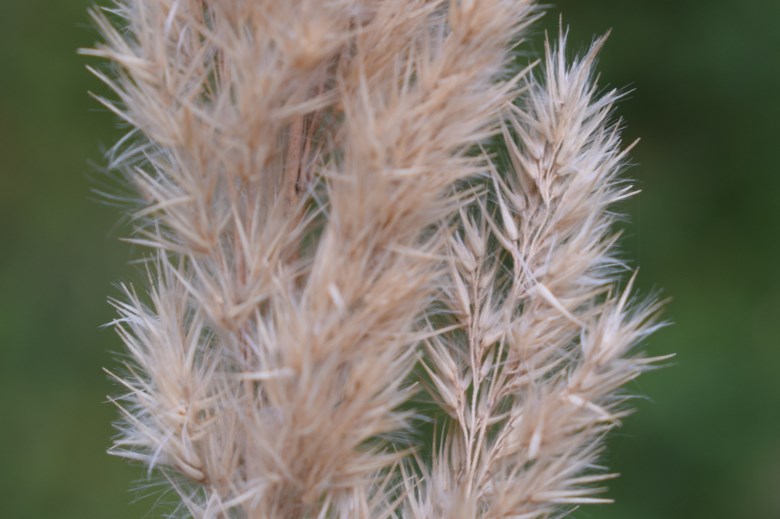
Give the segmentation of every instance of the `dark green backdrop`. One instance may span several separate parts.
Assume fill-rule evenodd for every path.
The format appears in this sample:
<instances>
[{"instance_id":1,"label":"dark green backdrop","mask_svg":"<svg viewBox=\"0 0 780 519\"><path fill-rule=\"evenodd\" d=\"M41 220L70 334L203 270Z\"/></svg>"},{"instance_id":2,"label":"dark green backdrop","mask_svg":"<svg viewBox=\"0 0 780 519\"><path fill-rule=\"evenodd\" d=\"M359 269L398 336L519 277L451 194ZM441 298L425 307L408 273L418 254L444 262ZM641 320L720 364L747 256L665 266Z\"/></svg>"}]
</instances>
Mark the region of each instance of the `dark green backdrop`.
<instances>
[{"instance_id":1,"label":"dark green backdrop","mask_svg":"<svg viewBox=\"0 0 780 519\"><path fill-rule=\"evenodd\" d=\"M686 519L707 518L780 519L780 260L780 178L777 161L780 132L780 1L670 0L565 0L549 13L544 25L555 29L559 9L572 26L572 46L580 49L597 33L615 29L600 61L602 84L634 89L619 111L627 120L627 138L643 137L633 157L637 165L630 173L645 191L626 207L631 214L624 253L640 266L643 289L662 288L673 300L666 315L676 324L652 337L645 346L652 354L678 353L673 367L644 376L632 389L648 398L637 401L639 410L611 440L607 463L623 475L609 490L617 505L577 510L576 518ZM100 368L112 364L109 351L120 348L113 332L99 328L113 316L104 299L115 292L112 282L130 276L132 252L117 240L126 233L116 210L96 202L89 190L100 185L101 146L109 146L117 135L115 121L86 96L87 89L101 90L74 50L97 39L85 16L87 0L0 0L0 402L0 517L16 519L144 518L152 500L131 503L136 495L127 490L142 472L106 455L115 411L104 401L111 388Z\"/></svg>"}]
</instances>

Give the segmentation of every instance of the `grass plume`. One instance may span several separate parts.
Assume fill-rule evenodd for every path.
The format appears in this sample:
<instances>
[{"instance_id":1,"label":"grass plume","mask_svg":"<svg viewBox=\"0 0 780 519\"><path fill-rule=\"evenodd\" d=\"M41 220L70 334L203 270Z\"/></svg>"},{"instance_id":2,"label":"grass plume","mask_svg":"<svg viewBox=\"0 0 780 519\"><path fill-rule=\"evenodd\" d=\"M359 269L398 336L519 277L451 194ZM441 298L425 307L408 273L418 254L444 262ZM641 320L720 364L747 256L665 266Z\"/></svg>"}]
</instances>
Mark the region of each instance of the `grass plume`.
<instances>
[{"instance_id":1,"label":"grass plume","mask_svg":"<svg viewBox=\"0 0 780 519\"><path fill-rule=\"evenodd\" d=\"M163 473L181 497L180 513L200 518L429 517L465 518L552 517L580 504L601 503L598 484L608 477L596 465L604 436L626 412L620 388L654 362L635 353L633 347L656 327L657 304L633 300L631 283L619 288L624 267L615 255L614 204L634 193L620 176L626 153L611 115L618 93L599 94L590 74L603 39L571 63L565 58L565 33L546 47L543 63L517 69L515 48L540 12L531 0L116 0L112 6L91 12L105 42L83 53L107 59L112 66L93 70L115 92L116 100L98 99L132 128L111 152L112 161L138 193L133 241L149 250L147 285L139 295L131 286L114 304L120 316L114 321L132 359L117 380L124 391L115 400L123 416L112 452ZM414 442L420 394L437 406L431 456L422 455Z\"/></svg>"}]
</instances>

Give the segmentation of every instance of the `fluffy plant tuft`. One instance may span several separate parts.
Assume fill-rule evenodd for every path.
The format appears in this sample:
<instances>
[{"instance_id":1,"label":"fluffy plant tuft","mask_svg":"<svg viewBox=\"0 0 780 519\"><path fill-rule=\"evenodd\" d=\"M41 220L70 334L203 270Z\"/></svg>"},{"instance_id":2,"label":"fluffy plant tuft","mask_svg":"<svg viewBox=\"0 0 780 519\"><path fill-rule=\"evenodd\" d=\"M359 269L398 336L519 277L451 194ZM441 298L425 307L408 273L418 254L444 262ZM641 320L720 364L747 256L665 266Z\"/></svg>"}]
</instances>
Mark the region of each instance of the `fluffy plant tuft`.
<instances>
[{"instance_id":1,"label":"fluffy plant tuft","mask_svg":"<svg viewBox=\"0 0 780 519\"><path fill-rule=\"evenodd\" d=\"M92 13L105 42L83 53L107 59L110 66L92 70L114 90L115 100L98 99L131 128L109 157L138 195L131 241L146 249L148 280L140 292L129 285L114 303L119 315L114 322L130 358L115 377L122 391L114 398L122 417L111 453L143 463L151 473L163 474L180 497L178 515L202 518L544 518L561 516L580 504L603 503L601 483L611 477L598 463L605 436L627 412L622 387L659 360L643 357L634 347L657 327L658 304L633 297L633 277L622 283L627 268L616 255L615 204L635 193L620 176L627 155L611 113L620 93L597 90L591 72L603 38L573 62L565 57L566 34L546 45L543 60L518 67L517 47L541 12L531 0L119 0Z\"/></svg>"}]
</instances>

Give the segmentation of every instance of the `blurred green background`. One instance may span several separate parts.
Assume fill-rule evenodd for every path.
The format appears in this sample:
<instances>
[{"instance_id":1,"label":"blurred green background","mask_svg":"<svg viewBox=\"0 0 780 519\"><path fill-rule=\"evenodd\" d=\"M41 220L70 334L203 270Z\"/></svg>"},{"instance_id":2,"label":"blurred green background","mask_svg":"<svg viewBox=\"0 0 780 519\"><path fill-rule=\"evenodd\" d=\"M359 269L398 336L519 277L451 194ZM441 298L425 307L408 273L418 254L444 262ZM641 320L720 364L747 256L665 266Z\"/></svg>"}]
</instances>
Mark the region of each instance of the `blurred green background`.
<instances>
[{"instance_id":1,"label":"blurred green background","mask_svg":"<svg viewBox=\"0 0 780 519\"><path fill-rule=\"evenodd\" d=\"M679 353L672 367L646 375L632 389L648 397L637 401L639 410L610 441L607 464L623 475L609 486L616 505L579 509L573 517L650 519L669 518L780 518L780 176L778 168L780 128L780 0L687 0L560 0L541 25L555 30L559 11L572 27L571 46L582 49L595 34L615 29L600 59L601 84L634 89L619 108L627 123L626 139L643 138L632 157L637 166L630 171L644 192L627 206L631 216L624 245L625 255L641 267L640 279L646 291L658 288L673 298L666 315L675 324L652 337L645 346L651 354ZM101 184L101 150L119 136L115 120L86 95L87 90L102 91L74 50L97 40L85 13L87 0L0 0L0 355L0 517L84 519L159 517L161 512L148 512L154 500L129 491L143 472L105 454L115 413L103 396L113 391L100 368L112 365L111 352L121 349L113 332L99 328L113 317L105 298L118 293L112 283L132 276L131 250L118 239L126 234L118 211L96 201L90 190ZM533 44L541 49L541 27Z\"/></svg>"}]
</instances>

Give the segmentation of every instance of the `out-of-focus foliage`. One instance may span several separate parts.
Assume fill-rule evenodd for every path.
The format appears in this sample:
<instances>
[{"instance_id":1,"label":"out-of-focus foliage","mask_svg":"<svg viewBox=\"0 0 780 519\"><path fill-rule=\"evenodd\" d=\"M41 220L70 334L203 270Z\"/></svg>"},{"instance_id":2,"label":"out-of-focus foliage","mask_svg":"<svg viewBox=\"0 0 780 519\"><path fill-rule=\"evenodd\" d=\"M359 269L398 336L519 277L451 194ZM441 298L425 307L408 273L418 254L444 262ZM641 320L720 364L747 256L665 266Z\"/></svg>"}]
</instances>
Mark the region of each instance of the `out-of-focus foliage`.
<instances>
[{"instance_id":1,"label":"out-of-focus foliage","mask_svg":"<svg viewBox=\"0 0 780 519\"><path fill-rule=\"evenodd\" d=\"M679 2L596 0L561 0L548 15L547 26L555 31L560 11L572 27L571 42L589 43L593 34L614 30L600 60L601 85L634 89L618 110L627 120L626 138L641 137L630 172L644 192L626 205L632 219L626 226L625 257L641 267L639 279L647 291L659 286L673 298L666 315L675 324L651 337L646 347L651 354L678 353L672 367L644 377L632 390L652 399L636 401L640 410L610 442L609 466L623 475L609 485L616 505L581 509L574 517L650 519L746 517L764 519L780 517L780 344L780 213L777 200L780 190L776 140L780 134L780 30L780 2L755 0L736 4L722 0ZM131 276L130 249L118 241L128 230L117 223L121 213L97 201L90 189L103 187L101 149L116 139L115 120L86 95L87 90L102 90L74 49L92 44L97 38L86 17L87 1L0 0L0 381L3 415L0 424L0 516L24 519L143 518L151 502L131 504L139 495L126 489L144 473L106 455L115 411L103 395L114 392L100 368L112 364L110 351L121 349L112 332L98 328L113 317L105 296L118 294L111 283Z\"/></svg>"}]
</instances>

